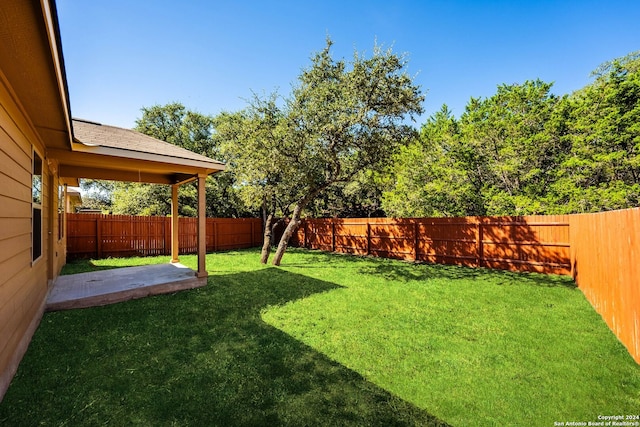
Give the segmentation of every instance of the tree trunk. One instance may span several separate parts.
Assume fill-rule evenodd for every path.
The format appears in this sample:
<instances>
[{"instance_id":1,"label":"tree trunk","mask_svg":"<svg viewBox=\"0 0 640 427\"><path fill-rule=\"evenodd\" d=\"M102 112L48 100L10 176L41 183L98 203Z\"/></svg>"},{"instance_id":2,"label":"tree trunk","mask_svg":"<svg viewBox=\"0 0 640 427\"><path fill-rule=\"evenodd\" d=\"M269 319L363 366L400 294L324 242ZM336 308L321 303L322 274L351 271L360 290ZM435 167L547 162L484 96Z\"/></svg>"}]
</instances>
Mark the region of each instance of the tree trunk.
<instances>
[{"instance_id":1,"label":"tree trunk","mask_svg":"<svg viewBox=\"0 0 640 427\"><path fill-rule=\"evenodd\" d=\"M305 204L299 203L295 207L290 221L285 230L281 238L277 249L273 259L272 264L279 267L282 258L287 247L290 239L293 234L297 229L299 225L301 212Z\"/></svg>"},{"instance_id":2,"label":"tree trunk","mask_svg":"<svg viewBox=\"0 0 640 427\"><path fill-rule=\"evenodd\" d=\"M307 206L309 202L315 198L319 194L334 182L330 182L324 184L321 186L310 191L306 196L301 199L299 199L294 208L291 219L282 236L272 262L273 266L279 266L290 239L293 234L297 229L300 223L300 218L302 210Z\"/></svg>"},{"instance_id":3,"label":"tree trunk","mask_svg":"<svg viewBox=\"0 0 640 427\"><path fill-rule=\"evenodd\" d=\"M263 264L267 263L270 253L272 241L272 229L273 231L272 224L274 215L271 212L267 217L264 228L263 243L260 262Z\"/></svg>"}]
</instances>

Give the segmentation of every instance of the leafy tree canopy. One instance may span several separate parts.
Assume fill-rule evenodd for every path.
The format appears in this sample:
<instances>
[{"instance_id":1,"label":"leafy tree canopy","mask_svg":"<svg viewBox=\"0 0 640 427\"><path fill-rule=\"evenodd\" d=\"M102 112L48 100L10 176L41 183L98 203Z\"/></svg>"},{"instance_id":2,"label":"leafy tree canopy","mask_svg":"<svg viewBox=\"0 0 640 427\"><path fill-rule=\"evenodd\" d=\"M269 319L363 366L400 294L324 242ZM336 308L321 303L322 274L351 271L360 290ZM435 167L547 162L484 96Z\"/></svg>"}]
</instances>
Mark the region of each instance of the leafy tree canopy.
<instances>
[{"instance_id":1,"label":"leafy tree canopy","mask_svg":"<svg viewBox=\"0 0 640 427\"><path fill-rule=\"evenodd\" d=\"M638 206L640 202L640 53L636 53L605 63L593 73L595 80L591 84L569 96L559 97L551 93L551 84L536 80L521 84L499 85L496 94L487 98L471 98L459 120L454 118L446 107L429 118L422 128L420 139L401 151L393 160L395 179L383 194L383 207L388 215L407 216L479 215L517 215L589 212Z\"/></svg>"},{"instance_id":2,"label":"leafy tree canopy","mask_svg":"<svg viewBox=\"0 0 640 427\"><path fill-rule=\"evenodd\" d=\"M214 121L213 117L188 110L180 103L169 103L169 104L142 108L142 117L137 120L135 130L160 140L168 142L206 156L220 159L222 155L214 138ZM171 211L171 191L168 185L130 183L113 183L113 202L112 209L114 214L147 215L169 215ZM233 174L222 172L206 179L206 212L208 217L232 217L253 216L256 212L247 209L235 190ZM193 183L181 186L179 190L179 215L192 217L197 215L197 188Z\"/></svg>"},{"instance_id":3,"label":"leafy tree canopy","mask_svg":"<svg viewBox=\"0 0 640 427\"><path fill-rule=\"evenodd\" d=\"M404 70L406 63L402 57L376 46L370 58L355 53L351 64L331 57L332 40L327 40L326 48L313 56L311 66L302 72L289 98L284 99L281 107L277 105L275 96L265 100L256 98L245 111L227 119L226 126L219 128L227 140L225 151L238 162L233 163L251 187L262 188L262 200L282 200L293 206L290 221L283 235L274 258L274 264L279 264L290 237L297 227L302 211L323 192L333 186L353 183L364 170L376 171L383 169L393 154L415 136L415 129L404 122L422 111L423 95ZM252 171L244 170L242 164L251 165Z\"/></svg>"}]
</instances>

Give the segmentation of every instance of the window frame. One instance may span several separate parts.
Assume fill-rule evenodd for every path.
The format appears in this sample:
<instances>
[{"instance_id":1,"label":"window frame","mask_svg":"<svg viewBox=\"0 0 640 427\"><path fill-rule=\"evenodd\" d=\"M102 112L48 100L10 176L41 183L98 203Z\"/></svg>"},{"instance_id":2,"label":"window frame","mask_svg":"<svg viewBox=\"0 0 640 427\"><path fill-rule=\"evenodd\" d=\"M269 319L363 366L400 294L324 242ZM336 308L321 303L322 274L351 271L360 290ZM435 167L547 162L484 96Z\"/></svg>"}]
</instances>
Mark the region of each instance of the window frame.
<instances>
[{"instance_id":1,"label":"window frame","mask_svg":"<svg viewBox=\"0 0 640 427\"><path fill-rule=\"evenodd\" d=\"M62 185L58 185L58 206L57 210L58 214L58 242L62 241L65 237L65 227L66 205L66 199L67 185L66 184Z\"/></svg>"},{"instance_id":2,"label":"window frame","mask_svg":"<svg viewBox=\"0 0 640 427\"><path fill-rule=\"evenodd\" d=\"M32 265L42 259L44 254L43 210L44 194L44 162L43 157L34 147L32 157L31 180L31 190L32 195L31 202L31 261ZM39 242L36 241L39 236Z\"/></svg>"}]
</instances>

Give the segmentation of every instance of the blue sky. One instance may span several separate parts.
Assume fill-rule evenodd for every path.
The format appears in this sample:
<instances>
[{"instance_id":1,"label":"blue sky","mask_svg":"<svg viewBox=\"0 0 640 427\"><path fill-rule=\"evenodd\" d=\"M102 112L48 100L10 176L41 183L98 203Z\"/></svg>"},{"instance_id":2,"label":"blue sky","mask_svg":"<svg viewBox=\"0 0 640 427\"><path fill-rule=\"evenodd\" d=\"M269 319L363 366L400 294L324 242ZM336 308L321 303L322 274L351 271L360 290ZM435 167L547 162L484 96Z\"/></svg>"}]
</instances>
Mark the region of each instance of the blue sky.
<instances>
[{"instance_id":1,"label":"blue sky","mask_svg":"<svg viewBox=\"0 0 640 427\"><path fill-rule=\"evenodd\" d=\"M375 43L408 55L408 71L426 94L425 114L416 121L418 127L445 102L459 117L470 97L487 97L495 93L498 83L517 83L537 78L554 83L553 93L570 93L591 82L590 73L601 63L640 49L640 1L418 1L399 0L373 1L326 0L320 1L229 1L57 0L57 6L73 116L122 127L133 127L142 107L178 101L190 109L209 115L242 109L253 92L265 95L274 91L286 95L302 69L310 65L311 55L324 47L327 35L334 40L333 57L351 60L354 50L370 54Z\"/></svg>"}]
</instances>

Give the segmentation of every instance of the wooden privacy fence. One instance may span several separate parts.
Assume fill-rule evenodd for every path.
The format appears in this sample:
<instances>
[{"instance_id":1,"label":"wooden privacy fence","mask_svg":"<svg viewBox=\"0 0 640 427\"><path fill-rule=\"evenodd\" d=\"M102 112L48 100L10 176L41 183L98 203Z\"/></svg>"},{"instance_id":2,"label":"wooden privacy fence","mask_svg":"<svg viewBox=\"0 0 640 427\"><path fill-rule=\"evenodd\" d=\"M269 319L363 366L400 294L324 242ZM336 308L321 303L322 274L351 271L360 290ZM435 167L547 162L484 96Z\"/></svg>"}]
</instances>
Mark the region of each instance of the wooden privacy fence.
<instances>
[{"instance_id":1,"label":"wooden privacy fence","mask_svg":"<svg viewBox=\"0 0 640 427\"><path fill-rule=\"evenodd\" d=\"M166 255L171 254L171 217L154 217L90 214L67 214L67 253L69 258L91 258ZM262 220L254 218L207 218L206 239L208 252L259 246L262 242ZM197 218L179 218L179 253L197 253Z\"/></svg>"},{"instance_id":2,"label":"wooden privacy fence","mask_svg":"<svg viewBox=\"0 0 640 427\"><path fill-rule=\"evenodd\" d=\"M294 236L293 245L314 249L409 260L523 271L534 271L546 273L570 274L571 269L568 215L554 216L498 217L425 218L405 219L379 218L349 219L305 219Z\"/></svg>"},{"instance_id":3,"label":"wooden privacy fence","mask_svg":"<svg viewBox=\"0 0 640 427\"><path fill-rule=\"evenodd\" d=\"M627 348L637 363L640 363L640 208L589 214L570 215L571 239L571 258L573 278L590 303L602 317L612 331Z\"/></svg>"}]
</instances>

